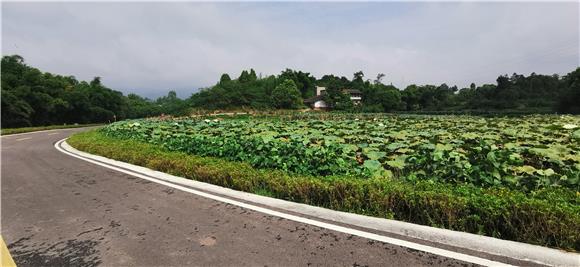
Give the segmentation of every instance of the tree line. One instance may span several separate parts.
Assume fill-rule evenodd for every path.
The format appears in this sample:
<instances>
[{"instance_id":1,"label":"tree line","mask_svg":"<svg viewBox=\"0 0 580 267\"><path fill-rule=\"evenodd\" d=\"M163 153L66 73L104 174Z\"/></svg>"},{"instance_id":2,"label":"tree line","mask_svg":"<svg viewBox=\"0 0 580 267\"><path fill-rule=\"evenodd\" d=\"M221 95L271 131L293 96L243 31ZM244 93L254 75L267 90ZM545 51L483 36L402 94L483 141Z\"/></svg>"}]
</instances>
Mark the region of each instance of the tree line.
<instances>
[{"instance_id":1,"label":"tree line","mask_svg":"<svg viewBox=\"0 0 580 267\"><path fill-rule=\"evenodd\" d=\"M351 79L343 76L325 75L318 79L306 72L287 69L276 75L258 78L253 70L243 71L237 79L231 79L228 74L223 74L217 84L192 95L188 100L192 107L207 109L231 109L246 107L255 109L304 108L303 101L315 95L316 86L326 87L326 93L323 99L334 110L361 112L445 112L463 113L467 112L524 113L565 113L580 114L580 68L561 77L557 75L544 75L533 73L528 76L517 74L499 76L494 84L471 85L465 89L444 84L438 85L419 85L413 84L401 89L383 82L385 75L380 73L375 79L366 79L362 71L354 73ZM362 93L362 105L355 106L342 89L356 89Z\"/></svg>"},{"instance_id":2,"label":"tree line","mask_svg":"<svg viewBox=\"0 0 580 267\"><path fill-rule=\"evenodd\" d=\"M1 123L3 128L7 128L64 124L102 123L131 118L137 118L167 114L185 115L187 105L185 101L178 98L173 90L166 96L152 100L133 94L125 96L120 92L106 87L101 83L100 78L96 76L91 82L79 81L74 76L63 76L41 71L25 64L23 58L17 55L3 56L1 63Z\"/></svg>"},{"instance_id":3,"label":"tree line","mask_svg":"<svg viewBox=\"0 0 580 267\"><path fill-rule=\"evenodd\" d=\"M133 94L124 95L103 85L97 76L91 82L79 81L73 76L63 76L41 71L25 64L23 58L17 55L3 57L1 63L1 122L3 128L80 123L98 123L133 118L156 116L163 114L178 116L190 114L194 109L221 110L247 108L260 110L273 109L294 109L305 108L304 100L315 96L316 85L328 88L323 99L335 110L354 112L446 112L463 113L467 112L530 113L565 113L580 114L580 67L564 76L533 74L526 76L518 74L498 76L495 84L472 85L467 88L446 85L410 85L403 89L382 82L386 75L380 74L374 79L367 79L362 71L354 73L352 78L325 75L318 79L309 73L290 69L286 69L277 75L258 76L253 69L243 71L235 80L225 73L214 86L203 88L186 99L179 99L173 90L165 96L152 100ZM354 105L342 89L356 89L362 93L362 105Z\"/></svg>"}]
</instances>

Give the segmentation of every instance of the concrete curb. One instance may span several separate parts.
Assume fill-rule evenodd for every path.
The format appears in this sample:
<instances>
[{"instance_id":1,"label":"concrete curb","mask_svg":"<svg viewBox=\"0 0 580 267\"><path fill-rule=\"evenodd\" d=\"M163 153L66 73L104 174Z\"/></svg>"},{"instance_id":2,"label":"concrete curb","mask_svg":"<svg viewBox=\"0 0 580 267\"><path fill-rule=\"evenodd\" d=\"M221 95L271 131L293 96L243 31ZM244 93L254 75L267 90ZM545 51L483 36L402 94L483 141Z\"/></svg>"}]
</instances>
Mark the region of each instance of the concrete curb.
<instances>
[{"instance_id":1,"label":"concrete curb","mask_svg":"<svg viewBox=\"0 0 580 267\"><path fill-rule=\"evenodd\" d=\"M74 155L143 174L160 180L233 198L253 203L257 203L279 209L339 223L346 224L426 241L439 244L467 249L473 251L535 263L553 266L580 266L580 254L528 244L461 232L431 227L398 221L367 216L337 211L253 194L234 190L210 184L175 176L119 161L114 160L80 151L72 147L64 139L54 144L60 146L63 150Z\"/></svg>"}]
</instances>

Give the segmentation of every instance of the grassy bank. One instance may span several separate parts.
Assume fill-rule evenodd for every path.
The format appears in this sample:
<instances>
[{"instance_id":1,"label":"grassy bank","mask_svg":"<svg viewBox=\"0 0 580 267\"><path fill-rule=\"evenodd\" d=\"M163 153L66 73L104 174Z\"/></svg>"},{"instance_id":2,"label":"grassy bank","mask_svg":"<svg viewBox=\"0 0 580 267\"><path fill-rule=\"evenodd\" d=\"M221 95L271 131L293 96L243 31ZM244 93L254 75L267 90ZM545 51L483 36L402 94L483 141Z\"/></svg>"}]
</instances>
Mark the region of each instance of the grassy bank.
<instances>
[{"instance_id":1,"label":"grassy bank","mask_svg":"<svg viewBox=\"0 0 580 267\"><path fill-rule=\"evenodd\" d=\"M72 124L70 125L62 125L40 126L34 127L12 128L5 128L1 129L1 135L8 135L22 133L39 131L48 130L60 129L75 128L86 127L104 125L102 124L78 124L76 125Z\"/></svg>"},{"instance_id":2,"label":"grassy bank","mask_svg":"<svg viewBox=\"0 0 580 267\"><path fill-rule=\"evenodd\" d=\"M343 176L318 177L293 175L277 170L257 169L246 163L234 162L208 157L200 157L179 152L168 151L160 146L124 139L106 137L97 130L73 135L67 142L77 149L184 177L247 192L258 193L282 199L345 211L490 236L527 243L578 251L580 246L580 195L570 190L558 189L545 189L528 194L501 188L492 188L484 189L471 186L457 185L419 181L414 183L385 179L361 179Z\"/></svg>"}]
</instances>

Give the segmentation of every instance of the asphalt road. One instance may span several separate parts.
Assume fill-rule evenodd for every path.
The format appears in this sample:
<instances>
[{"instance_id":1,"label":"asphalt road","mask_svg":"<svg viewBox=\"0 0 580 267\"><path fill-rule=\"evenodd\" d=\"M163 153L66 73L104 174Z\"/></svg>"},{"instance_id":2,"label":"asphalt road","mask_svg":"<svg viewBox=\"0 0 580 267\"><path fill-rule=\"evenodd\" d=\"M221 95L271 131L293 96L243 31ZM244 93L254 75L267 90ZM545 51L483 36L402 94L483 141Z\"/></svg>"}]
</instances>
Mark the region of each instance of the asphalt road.
<instances>
[{"instance_id":1,"label":"asphalt road","mask_svg":"<svg viewBox=\"0 0 580 267\"><path fill-rule=\"evenodd\" d=\"M83 129L71 129L1 137L1 231L17 266L183 266L187 265L220 266L472 266L467 263L402 247L370 240L275 217L187 193L98 166L61 153L52 146L55 142Z\"/></svg>"}]
</instances>

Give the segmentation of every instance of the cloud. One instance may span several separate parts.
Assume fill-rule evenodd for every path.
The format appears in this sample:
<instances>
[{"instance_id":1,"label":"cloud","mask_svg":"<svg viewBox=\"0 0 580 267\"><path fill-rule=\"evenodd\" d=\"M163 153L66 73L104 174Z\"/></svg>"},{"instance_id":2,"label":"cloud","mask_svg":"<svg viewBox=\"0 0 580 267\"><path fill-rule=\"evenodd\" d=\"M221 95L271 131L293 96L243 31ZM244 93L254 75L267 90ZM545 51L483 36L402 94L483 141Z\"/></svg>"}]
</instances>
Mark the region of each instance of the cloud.
<instances>
[{"instance_id":1,"label":"cloud","mask_svg":"<svg viewBox=\"0 0 580 267\"><path fill-rule=\"evenodd\" d=\"M80 79L88 80L100 75L107 86L127 92L133 92L152 97L164 94L170 89L176 89L181 97L186 97L198 88L213 85L224 72L236 78L242 69L252 68L264 74L276 74L287 67L308 71L318 77L331 73L349 77L360 69L371 79L378 73L387 73L386 81L402 87L412 83L445 83L466 86L472 83L493 83L499 74L524 73L564 74L579 66L579 24L578 3L566 3L4 3L2 13L2 54L21 54L29 64L46 71L73 75Z\"/></svg>"}]
</instances>

